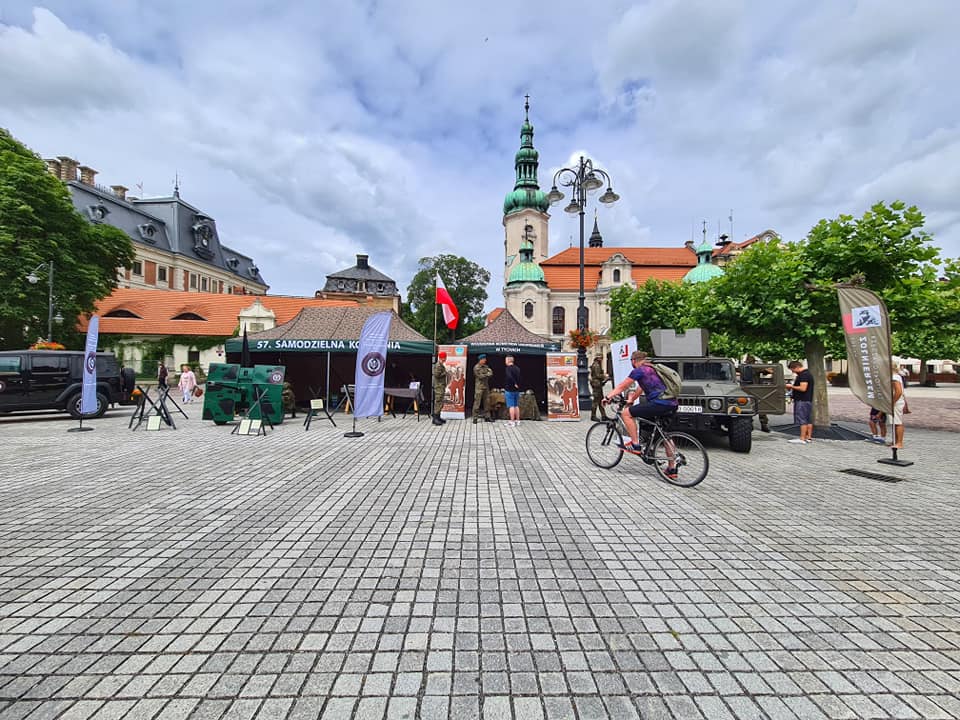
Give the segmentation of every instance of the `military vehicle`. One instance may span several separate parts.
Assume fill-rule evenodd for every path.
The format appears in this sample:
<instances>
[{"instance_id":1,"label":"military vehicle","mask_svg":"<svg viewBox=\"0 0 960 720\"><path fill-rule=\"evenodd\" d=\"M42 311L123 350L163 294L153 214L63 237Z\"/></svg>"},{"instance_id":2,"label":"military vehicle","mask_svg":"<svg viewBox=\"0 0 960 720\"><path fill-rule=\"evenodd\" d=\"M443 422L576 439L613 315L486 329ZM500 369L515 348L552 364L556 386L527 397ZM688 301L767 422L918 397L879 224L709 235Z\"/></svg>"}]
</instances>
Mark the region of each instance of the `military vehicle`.
<instances>
[{"instance_id":1,"label":"military vehicle","mask_svg":"<svg viewBox=\"0 0 960 720\"><path fill-rule=\"evenodd\" d=\"M650 331L655 356L650 360L669 366L678 372L683 382L683 389L671 428L696 433L710 433L726 435L731 451L749 453L752 447L753 418L759 413L780 414L784 413L783 372L780 364L761 364L741 366L740 371L749 375L752 382L746 385L741 384L736 363L728 358L709 356L707 352L708 332L702 329L692 329L682 334L663 329ZM780 404L778 410L776 404L777 396Z\"/></svg>"}]
</instances>

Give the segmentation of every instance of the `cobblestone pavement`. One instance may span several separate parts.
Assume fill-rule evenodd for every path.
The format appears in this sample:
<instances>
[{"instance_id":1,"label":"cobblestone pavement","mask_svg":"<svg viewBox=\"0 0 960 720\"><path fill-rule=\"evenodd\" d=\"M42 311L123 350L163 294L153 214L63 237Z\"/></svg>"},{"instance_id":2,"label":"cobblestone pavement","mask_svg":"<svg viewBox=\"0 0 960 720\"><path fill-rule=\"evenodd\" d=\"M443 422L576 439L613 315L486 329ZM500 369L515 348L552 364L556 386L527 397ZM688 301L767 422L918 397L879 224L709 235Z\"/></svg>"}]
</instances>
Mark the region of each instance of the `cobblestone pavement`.
<instances>
[{"instance_id":1,"label":"cobblestone pavement","mask_svg":"<svg viewBox=\"0 0 960 720\"><path fill-rule=\"evenodd\" d=\"M471 424L453 421L439 428L413 418L359 421L364 438L348 439L324 421L307 432L289 420L266 437L240 437L210 423L179 419L180 430L129 432L126 411L93 422L95 432L66 434L70 421L4 421L0 431L0 719L423 718L943 718L960 717L960 491L956 488L960 447L955 434L911 428L904 469L876 463L890 451L870 443L831 441L792 446L782 434L757 435L751 455L732 454L720 443L710 445L711 475L689 491L664 484L632 457L610 471L591 467L582 448L587 423ZM901 483L845 474L844 468L891 475Z\"/></svg>"}]
</instances>

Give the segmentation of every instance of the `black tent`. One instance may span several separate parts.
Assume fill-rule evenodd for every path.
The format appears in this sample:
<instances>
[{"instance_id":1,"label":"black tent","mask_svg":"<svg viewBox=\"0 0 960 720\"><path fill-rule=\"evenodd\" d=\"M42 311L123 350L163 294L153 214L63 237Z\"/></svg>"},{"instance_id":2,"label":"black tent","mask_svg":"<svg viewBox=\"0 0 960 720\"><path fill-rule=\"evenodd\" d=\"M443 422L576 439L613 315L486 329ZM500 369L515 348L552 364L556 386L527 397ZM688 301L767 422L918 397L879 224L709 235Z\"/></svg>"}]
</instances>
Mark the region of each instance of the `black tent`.
<instances>
[{"instance_id":1,"label":"black tent","mask_svg":"<svg viewBox=\"0 0 960 720\"><path fill-rule=\"evenodd\" d=\"M494 372L491 382L491 388L502 388L504 383L504 357L511 354L515 359L515 364L520 369L524 389L534 390L540 411L546 411L546 353L561 351L559 344L529 331L508 312L505 308L496 319L479 331L456 342L467 345L468 360L466 394L468 409L472 408L473 390L473 370L479 354L487 354L487 362Z\"/></svg>"},{"instance_id":2,"label":"black tent","mask_svg":"<svg viewBox=\"0 0 960 720\"><path fill-rule=\"evenodd\" d=\"M277 364L286 366L286 379L292 385L299 404L306 404L311 397L325 397L328 408L341 399L340 389L344 385L353 384L360 334L367 317L384 309L368 306L304 308L288 322L249 336L249 351L252 364ZM393 313L388 342L385 387L407 388L412 381L421 382L425 399L429 397L431 363L433 343L404 322L397 314ZM236 363L241 361L244 339L237 337L226 341L227 362Z\"/></svg>"}]
</instances>

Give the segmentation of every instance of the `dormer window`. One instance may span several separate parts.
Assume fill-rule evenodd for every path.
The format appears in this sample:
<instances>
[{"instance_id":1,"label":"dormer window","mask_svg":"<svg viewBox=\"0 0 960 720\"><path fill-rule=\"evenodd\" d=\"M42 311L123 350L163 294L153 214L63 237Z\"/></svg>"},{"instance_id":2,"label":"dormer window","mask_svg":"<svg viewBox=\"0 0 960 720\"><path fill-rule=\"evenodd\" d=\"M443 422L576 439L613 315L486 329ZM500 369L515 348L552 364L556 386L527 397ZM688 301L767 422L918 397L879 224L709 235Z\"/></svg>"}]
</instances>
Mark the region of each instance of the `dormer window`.
<instances>
[{"instance_id":1,"label":"dormer window","mask_svg":"<svg viewBox=\"0 0 960 720\"><path fill-rule=\"evenodd\" d=\"M248 269L248 272L252 278L257 276L259 271L257 267L255 265L251 265Z\"/></svg>"},{"instance_id":2,"label":"dormer window","mask_svg":"<svg viewBox=\"0 0 960 720\"><path fill-rule=\"evenodd\" d=\"M125 318L142 319L141 316L127 309L119 308L106 313L103 317L114 318Z\"/></svg>"},{"instance_id":3,"label":"dormer window","mask_svg":"<svg viewBox=\"0 0 960 720\"><path fill-rule=\"evenodd\" d=\"M139 224L137 227L140 237L144 240L150 243L155 243L156 241L157 227L152 223L148 223Z\"/></svg>"},{"instance_id":4,"label":"dormer window","mask_svg":"<svg viewBox=\"0 0 960 720\"><path fill-rule=\"evenodd\" d=\"M345 284L343 280L338 280L337 282L337 286L338 290L344 290L345 288Z\"/></svg>"},{"instance_id":5,"label":"dormer window","mask_svg":"<svg viewBox=\"0 0 960 720\"><path fill-rule=\"evenodd\" d=\"M376 287L378 293L383 293L384 291L384 284L382 283L377 283Z\"/></svg>"},{"instance_id":6,"label":"dormer window","mask_svg":"<svg viewBox=\"0 0 960 720\"><path fill-rule=\"evenodd\" d=\"M201 257L212 258L214 254L213 249L214 230L211 219L203 215L195 215L195 222L191 228L194 236L194 252Z\"/></svg>"},{"instance_id":7,"label":"dormer window","mask_svg":"<svg viewBox=\"0 0 960 720\"><path fill-rule=\"evenodd\" d=\"M171 318L173 320L182 320L203 321L207 319L195 313L191 312L183 312Z\"/></svg>"},{"instance_id":8,"label":"dormer window","mask_svg":"<svg viewBox=\"0 0 960 720\"><path fill-rule=\"evenodd\" d=\"M110 210L102 203L98 203L87 206L86 210L87 214L91 221L97 223L105 221L110 212Z\"/></svg>"},{"instance_id":9,"label":"dormer window","mask_svg":"<svg viewBox=\"0 0 960 720\"><path fill-rule=\"evenodd\" d=\"M231 257L226 260L226 263L230 268L235 269L239 266L239 259L235 257Z\"/></svg>"},{"instance_id":10,"label":"dormer window","mask_svg":"<svg viewBox=\"0 0 960 720\"><path fill-rule=\"evenodd\" d=\"M618 269L614 269L612 274L613 276L613 282L618 284L621 280L621 271Z\"/></svg>"}]
</instances>

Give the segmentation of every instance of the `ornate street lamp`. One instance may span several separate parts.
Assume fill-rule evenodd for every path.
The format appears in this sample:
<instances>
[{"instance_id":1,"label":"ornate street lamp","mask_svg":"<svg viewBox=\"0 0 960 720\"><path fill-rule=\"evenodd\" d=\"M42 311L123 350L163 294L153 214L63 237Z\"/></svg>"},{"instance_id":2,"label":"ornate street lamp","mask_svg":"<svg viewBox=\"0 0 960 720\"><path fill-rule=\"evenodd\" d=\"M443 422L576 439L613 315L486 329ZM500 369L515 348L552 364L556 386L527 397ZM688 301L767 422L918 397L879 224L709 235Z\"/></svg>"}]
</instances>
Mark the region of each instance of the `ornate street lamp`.
<instances>
[{"instance_id":1,"label":"ornate street lamp","mask_svg":"<svg viewBox=\"0 0 960 720\"><path fill-rule=\"evenodd\" d=\"M577 328L581 333L586 330L584 283L584 215L588 193L601 189L605 184L608 188L598 199L602 204L609 205L617 201L621 197L612 190L612 182L608 174L600 168L595 168L591 159L580 156L578 166L562 168L555 173L552 188L546 197L551 204L555 204L564 198L564 194L558 190L558 185L571 188L571 199L565 210L569 214L579 214L579 294L577 316ZM586 349L578 345L577 352L577 369L579 400L580 411L591 409L591 397L589 388Z\"/></svg>"},{"instance_id":2,"label":"ornate street lamp","mask_svg":"<svg viewBox=\"0 0 960 720\"><path fill-rule=\"evenodd\" d=\"M32 270L26 279L29 283L35 285L40 281L36 273L46 266L48 277L48 325L47 342L52 342L52 329L53 321L60 325L64 319L59 311L54 315L53 291L54 277L54 262L49 260L49 263L42 263Z\"/></svg>"}]
</instances>

